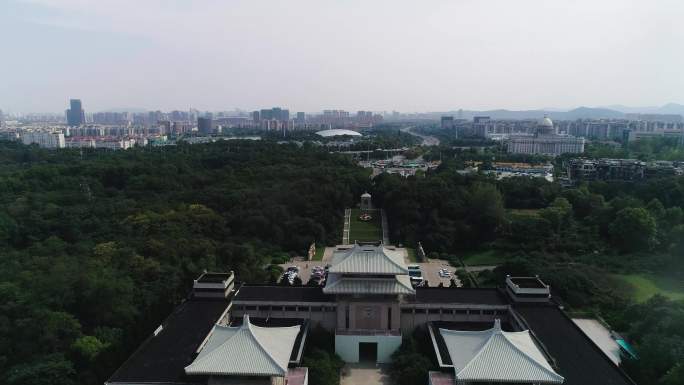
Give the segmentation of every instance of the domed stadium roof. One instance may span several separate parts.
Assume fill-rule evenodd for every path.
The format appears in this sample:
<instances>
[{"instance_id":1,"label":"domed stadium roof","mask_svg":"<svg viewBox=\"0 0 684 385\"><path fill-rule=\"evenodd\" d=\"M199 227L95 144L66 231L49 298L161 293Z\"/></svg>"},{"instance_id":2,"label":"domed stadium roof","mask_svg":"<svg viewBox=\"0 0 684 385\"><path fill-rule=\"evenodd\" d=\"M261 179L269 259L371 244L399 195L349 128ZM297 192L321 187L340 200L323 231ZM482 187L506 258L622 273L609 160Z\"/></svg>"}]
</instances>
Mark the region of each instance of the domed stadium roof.
<instances>
[{"instance_id":1,"label":"domed stadium roof","mask_svg":"<svg viewBox=\"0 0 684 385\"><path fill-rule=\"evenodd\" d=\"M342 129L330 129L328 130L324 130L316 132L316 134L323 137L346 136L362 136L362 134L358 132L350 130Z\"/></svg>"},{"instance_id":2,"label":"domed stadium roof","mask_svg":"<svg viewBox=\"0 0 684 385\"><path fill-rule=\"evenodd\" d=\"M551 119L545 116L545 117L539 120L538 125L544 127L553 127L553 123Z\"/></svg>"}]
</instances>

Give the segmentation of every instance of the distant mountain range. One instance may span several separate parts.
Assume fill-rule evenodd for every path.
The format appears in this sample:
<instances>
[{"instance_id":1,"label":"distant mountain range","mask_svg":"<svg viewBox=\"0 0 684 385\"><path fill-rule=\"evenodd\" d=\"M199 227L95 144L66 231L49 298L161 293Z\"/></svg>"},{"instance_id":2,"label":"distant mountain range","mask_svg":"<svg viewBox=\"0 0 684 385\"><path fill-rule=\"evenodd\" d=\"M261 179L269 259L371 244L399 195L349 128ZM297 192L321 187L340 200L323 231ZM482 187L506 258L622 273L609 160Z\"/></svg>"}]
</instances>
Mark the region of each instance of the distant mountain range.
<instances>
[{"instance_id":1,"label":"distant mountain range","mask_svg":"<svg viewBox=\"0 0 684 385\"><path fill-rule=\"evenodd\" d=\"M620 105L616 105L601 107L580 107L567 111L550 108L534 110L510 110L502 109L478 111L474 110L464 110L460 111L460 117L467 119L471 119L475 116L488 116L494 119L539 119L547 116L552 119L557 120L594 119L616 119L623 118L630 113L659 114L667 114L684 115L684 105L674 103L670 103L663 106L657 107L629 107ZM441 114L459 117L459 111L449 111Z\"/></svg>"},{"instance_id":2,"label":"distant mountain range","mask_svg":"<svg viewBox=\"0 0 684 385\"><path fill-rule=\"evenodd\" d=\"M605 106L604 108L610 109L626 113L639 113L662 114L673 114L684 115L684 105L675 103L669 103L659 107L650 106L652 107L632 107L620 105Z\"/></svg>"},{"instance_id":3,"label":"distant mountain range","mask_svg":"<svg viewBox=\"0 0 684 385\"><path fill-rule=\"evenodd\" d=\"M662 106L638 107L633 107L621 105L613 105L597 107L579 107L574 109L568 110L553 108L547 108L531 110L509 110L505 109L485 110L464 110L460 111L461 117L465 119L471 119L475 116L488 116L494 119L510 119L514 120L529 119L539 119L547 116L552 119L557 120L594 119L614 119L625 118L627 114L633 113L654 114L671 114L684 116L684 105L675 103L670 103ZM143 113L149 111L141 108L112 108L102 112L124 112ZM451 115L455 117L459 117L459 111L449 111L445 112L433 112L428 114L435 117L443 115Z\"/></svg>"}]
</instances>

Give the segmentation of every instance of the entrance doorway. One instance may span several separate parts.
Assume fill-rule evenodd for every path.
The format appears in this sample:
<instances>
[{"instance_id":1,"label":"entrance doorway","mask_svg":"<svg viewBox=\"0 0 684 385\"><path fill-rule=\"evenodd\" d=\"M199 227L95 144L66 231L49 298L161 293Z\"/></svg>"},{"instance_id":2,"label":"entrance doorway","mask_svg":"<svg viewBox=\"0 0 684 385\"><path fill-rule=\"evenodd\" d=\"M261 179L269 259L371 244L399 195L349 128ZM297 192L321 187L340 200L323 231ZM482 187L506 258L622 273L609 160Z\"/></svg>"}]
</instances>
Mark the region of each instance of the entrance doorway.
<instances>
[{"instance_id":1,"label":"entrance doorway","mask_svg":"<svg viewBox=\"0 0 684 385\"><path fill-rule=\"evenodd\" d=\"M370 362L374 363L377 362L377 343L373 342L372 343L366 342L359 342L359 362Z\"/></svg>"}]
</instances>

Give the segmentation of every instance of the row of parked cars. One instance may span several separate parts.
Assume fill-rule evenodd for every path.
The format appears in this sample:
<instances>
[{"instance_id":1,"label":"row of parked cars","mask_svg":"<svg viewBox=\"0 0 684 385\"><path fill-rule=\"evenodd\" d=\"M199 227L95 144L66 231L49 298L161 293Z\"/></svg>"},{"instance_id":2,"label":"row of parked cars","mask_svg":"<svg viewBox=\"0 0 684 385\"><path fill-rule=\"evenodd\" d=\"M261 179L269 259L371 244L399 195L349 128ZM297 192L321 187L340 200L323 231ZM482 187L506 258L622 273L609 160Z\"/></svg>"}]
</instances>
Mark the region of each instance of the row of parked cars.
<instances>
[{"instance_id":1,"label":"row of parked cars","mask_svg":"<svg viewBox=\"0 0 684 385\"><path fill-rule=\"evenodd\" d=\"M314 280L315 281L320 285L322 285L325 281L330 265L326 265L325 267L319 266L314 266L311 273L310 280Z\"/></svg>"},{"instance_id":2,"label":"row of parked cars","mask_svg":"<svg viewBox=\"0 0 684 385\"><path fill-rule=\"evenodd\" d=\"M420 265L415 264L413 265L408 265L409 274L412 285L415 287L424 285L425 281L421 270ZM451 278L452 274L450 270L446 268L442 268L437 272L441 278Z\"/></svg>"},{"instance_id":3,"label":"row of parked cars","mask_svg":"<svg viewBox=\"0 0 684 385\"><path fill-rule=\"evenodd\" d=\"M414 287L423 285L424 279L422 275L422 272L419 265L408 265L409 275L411 282L411 283Z\"/></svg>"},{"instance_id":4,"label":"row of parked cars","mask_svg":"<svg viewBox=\"0 0 684 385\"><path fill-rule=\"evenodd\" d=\"M282 279L287 279L288 281L292 286L293 283L295 278L298 277L299 273L299 267L295 266L289 266L285 271L283 274Z\"/></svg>"},{"instance_id":5,"label":"row of parked cars","mask_svg":"<svg viewBox=\"0 0 684 385\"><path fill-rule=\"evenodd\" d=\"M312 267L311 271L310 280L314 280L316 282L320 285L324 283L329 269L330 265L326 265L325 267L321 266L316 266ZM282 276L282 279L286 279L290 284L293 284L296 277L298 277L300 272L300 267L292 265L286 268Z\"/></svg>"}]
</instances>

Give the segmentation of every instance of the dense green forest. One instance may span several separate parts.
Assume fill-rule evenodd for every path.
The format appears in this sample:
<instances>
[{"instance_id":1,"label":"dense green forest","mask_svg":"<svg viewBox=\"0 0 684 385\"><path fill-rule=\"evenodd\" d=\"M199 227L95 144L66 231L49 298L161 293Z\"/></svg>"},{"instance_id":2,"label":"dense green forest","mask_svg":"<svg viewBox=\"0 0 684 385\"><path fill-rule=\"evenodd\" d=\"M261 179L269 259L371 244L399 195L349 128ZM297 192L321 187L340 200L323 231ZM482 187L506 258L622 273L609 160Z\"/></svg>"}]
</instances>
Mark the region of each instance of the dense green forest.
<instances>
[{"instance_id":1,"label":"dense green forest","mask_svg":"<svg viewBox=\"0 0 684 385\"><path fill-rule=\"evenodd\" d=\"M683 373L684 303L657 297L637 303L614 274L653 273L683 274L684 268L684 177L671 177L641 182L594 182L567 189L541 179L515 178L498 181L483 174L464 176L456 172L465 161L485 159L492 154L443 148L431 151L443 151L441 167L418 178L381 174L371 183L368 171L356 166L352 160L306 142L300 145L261 141L225 141L209 144L138 148L126 151L82 150L49 151L12 143L0 143L0 299L0 384L100 384L185 296L193 279L204 269L234 270L239 280L254 282L272 280L274 272L268 265L288 255L302 254L311 242L334 244L340 241L343 209L355 205L361 192L372 191L374 203L384 208L389 216L391 241L411 246L420 241L426 250L457 262L462 254L489 249L501 257L499 267L476 278L483 285L499 285L505 274L540 274L570 309L599 314L634 341L642 359L624 366L640 384L675 385ZM376 134L388 147L412 141L391 127ZM406 345L403 352L414 355L416 348Z\"/></svg>"},{"instance_id":2,"label":"dense green forest","mask_svg":"<svg viewBox=\"0 0 684 385\"><path fill-rule=\"evenodd\" d=\"M334 244L340 240L343 213L369 185L368 173L346 158L332 155L313 146L279 145L268 142L229 141L205 145L185 145L114 152L69 150L51 151L9 143L0 143L0 283L0 384L93 384L102 382L186 294L192 281L203 269L234 270L241 281L266 281L269 273L263 268L275 258L288 253L303 253L312 241Z\"/></svg>"},{"instance_id":3,"label":"dense green forest","mask_svg":"<svg viewBox=\"0 0 684 385\"><path fill-rule=\"evenodd\" d=\"M630 142L625 146L619 146L595 143L587 146L586 152L584 156L592 158L632 158L646 161L655 160L684 161L684 146L682 146L682 139L674 137L664 137L662 138L649 138L636 141Z\"/></svg>"},{"instance_id":4,"label":"dense green forest","mask_svg":"<svg viewBox=\"0 0 684 385\"><path fill-rule=\"evenodd\" d=\"M564 301L568 310L588 312L601 316L632 339L640 351L641 359L635 363L627 362L625 367L639 384L668 384L681 383L684 361L684 303L656 297L646 304L636 303L625 283L615 278L615 274L649 274L674 276L679 283L684 282L684 176L634 182L594 182L567 189L540 178L521 177L498 180L484 174L464 176L457 174L459 158L443 163L437 171L424 178L403 178L384 174L377 177L373 188L374 198L387 211L391 227L391 237L396 243L415 244L419 240L427 251L459 264L458 255L477 250L491 250L500 257L500 265L492 271L481 273L477 280L486 285L500 285L506 275L540 275L553 289L558 298ZM649 312L649 324L639 317L640 312Z\"/></svg>"}]
</instances>

